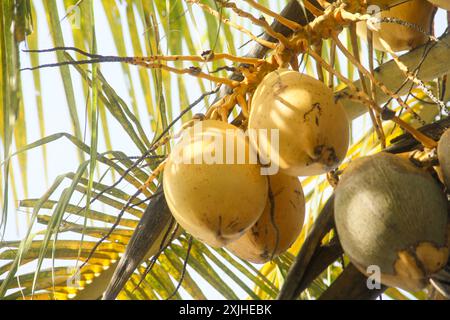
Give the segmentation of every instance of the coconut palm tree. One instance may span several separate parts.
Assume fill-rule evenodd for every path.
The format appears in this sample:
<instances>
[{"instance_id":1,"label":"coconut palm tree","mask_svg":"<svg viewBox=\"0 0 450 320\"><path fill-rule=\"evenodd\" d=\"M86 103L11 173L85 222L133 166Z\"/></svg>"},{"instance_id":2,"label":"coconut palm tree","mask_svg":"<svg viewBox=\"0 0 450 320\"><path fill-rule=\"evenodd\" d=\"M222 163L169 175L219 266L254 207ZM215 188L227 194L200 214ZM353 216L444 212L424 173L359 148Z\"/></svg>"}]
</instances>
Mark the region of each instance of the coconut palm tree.
<instances>
[{"instance_id":1,"label":"coconut palm tree","mask_svg":"<svg viewBox=\"0 0 450 320\"><path fill-rule=\"evenodd\" d=\"M270 59L294 38L304 41L290 57L290 66L319 79L333 89L352 123L350 148L340 170L344 169L352 159L385 150L394 154L419 150L421 143L432 149L448 123L449 90L445 90L450 66L448 59L450 38L448 32L425 37L426 43L400 54L378 51L357 36L356 23L362 16L331 18L325 1L267 1L178 0L160 1L130 0L5 0L0 2L0 78L2 111L0 115L0 135L2 143L1 182L2 206L0 256L0 299L197 299L218 298L233 299L374 299L382 296L394 299L422 299L442 297L446 294L445 281L438 280L418 293L381 285L368 289L368 276L358 271L346 255L336 234L334 223L333 191L339 172L301 178L306 200L306 221L301 233L288 251L263 265L253 264L234 255L228 249L211 247L182 230L171 215L162 186L161 165L173 147L176 132L194 118L202 118L221 99L232 96L230 85L242 81L244 73L255 60ZM233 104L227 115L235 125L245 120L241 106ZM445 12L440 9L434 19L436 33L442 32ZM335 5L350 4L349 13L359 12L360 1L339 1ZM368 3L384 8L404 2L373 0ZM354 97L355 87L372 99L373 104ZM319 21L324 17L332 22L336 38ZM378 88L372 74L388 90ZM407 28L418 29L417 25L406 24Z\"/></svg>"}]
</instances>

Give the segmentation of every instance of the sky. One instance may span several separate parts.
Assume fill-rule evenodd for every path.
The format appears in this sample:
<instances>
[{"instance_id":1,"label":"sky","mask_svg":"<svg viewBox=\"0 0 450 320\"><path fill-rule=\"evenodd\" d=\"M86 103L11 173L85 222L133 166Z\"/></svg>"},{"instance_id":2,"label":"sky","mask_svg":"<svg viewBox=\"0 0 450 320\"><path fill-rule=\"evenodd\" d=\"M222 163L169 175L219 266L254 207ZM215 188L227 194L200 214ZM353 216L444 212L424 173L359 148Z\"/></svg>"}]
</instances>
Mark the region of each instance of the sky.
<instances>
[{"instance_id":1,"label":"sky","mask_svg":"<svg viewBox=\"0 0 450 320\"><path fill-rule=\"evenodd\" d=\"M24 89L24 100L26 108L27 138L28 142L33 142L40 137L35 99L35 94L41 94L43 98L46 127L46 136L60 132L70 132L71 126L69 114L59 70L54 68L41 70L42 92L36 93L31 72L22 72L22 85ZM59 174L75 171L78 165L77 151L68 140L62 139L47 145L48 159L48 179L46 179L42 164L42 152L40 148L28 152L28 162L27 173L29 181L27 198L39 198ZM99 1L95 1L95 15L98 49L98 53L106 55L117 55L117 51L105 16ZM118 64L106 64L101 66L101 70L108 82L120 96L129 104L130 100L128 93L126 80L123 75L122 67ZM129 155L139 155L138 150L123 133L122 129L115 120L111 116L109 122L111 138L115 150L120 150ZM26 229L26 215L22 213L16 213L15 203L11 202L9 218L6 235L7 240L20 239L24 236ZM51 48L53 45L47 25L45 21L42 0L33 0L38 15L39 49ZM76 102L83 129L87 124L84 116L85 103L82 92L82 83L77 73L72 69L72 74L75 91ZM200 52L209 48L204 40L206 29L201 23L202 19L197 19L200 28L194 33ZM436 19L435 31L438 36L444 31L446 24L445 12L439 9ZM65 43L69 47L73 44L70 24L67 20L61 22ZM200 95L199 89L189 78L185 78L189 87L189 96L191 102ZM55 54L49 53L40 55L40 64L56 62ZM141 106L146 105L140 88L136 86L137 104ZM361 119L355 123L355 138L362 134L360 129L366 119ZM150 134L149 120L143 112L141 118L144 129ZM22 68L30 65L28 53L21 53ZM136 67L130 67L134 84L140 83ZM100 135L98 151L102 152L106 150L103 137ZM130 55L132 55L131 42L125 31L126 46ZM62 1L58 1L59 16L64 16ZM208 289L211 298L222 298L213 290ZM125 16L125 7L119 3L120 12ZM245 39L238 36L236 44L243 43ZM13 164L15 171L20 172L16 161ZM142 35L145 31L141 25L138 33ZM19 192L19 199L25 198L24 192ZM22 189L17 175L18 190ZM245 292L240 292L240 296L246 297ZM86 137L89 142L89 134L87 130ZM26 48L23 43L21 49Z\"/></svg>"}]
</instances>

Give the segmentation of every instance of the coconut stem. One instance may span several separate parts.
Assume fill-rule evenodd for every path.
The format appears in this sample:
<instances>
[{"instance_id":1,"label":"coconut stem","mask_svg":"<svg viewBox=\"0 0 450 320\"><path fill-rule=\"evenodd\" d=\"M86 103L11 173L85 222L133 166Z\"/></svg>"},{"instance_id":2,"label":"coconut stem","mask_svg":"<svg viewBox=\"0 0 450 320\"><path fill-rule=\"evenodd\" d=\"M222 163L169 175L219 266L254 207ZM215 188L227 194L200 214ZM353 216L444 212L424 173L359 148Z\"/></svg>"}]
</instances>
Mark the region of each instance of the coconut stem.
<instances>
[{"instance_id":1,"label":"coconut stem","mask_svg":"<svg viewBox=\"0 0 450 320\"><path fill-rule=\"evenodd\" d=\"M404 102L399 96L390 90L382 83L376 79L372 73L371 73L359 63L353 55L349 52L338 38L336 34L332 34L333 39L344 54L355 66L387 95L393 97L399 104L401 106L407 109L410 109L409 105ZM395 116L391 119L399 125L404 129L410 133L427 148L433 148L437 147L437 142L423 134L399 118ZM369 98L378 113L381 113L381 109Z\"/></svg>"},{"instance_id":2,"label":"coconut stem","mask_svg":"<svg viewBox=\"0 0 450 320\"><path fill-rule=\"evenodd\" d=\"M254 16L248 12L241 9L237 7L235 3L222 0L216 0L224 7L229 8L237 14L240 17L250 20L252 24L262 27L264 29L265 33L269 35L277 40L282 44L287 45L289 40L282 34L273 30L267 22L263 17L259 18L259 19Z\"/></svg>"},{"instance_id":3,"label":"coconut stem","mask_svg":"<svg viewBox=\"0 0 450 320\"><path fill-rule=\"evenodd\" d=\"M376 116L373 109L369 107L368 110L372 123L381 145L384 150L386 144L385 141L385 137L384 132L382 126L377 120ZM355 57L358 62L361 62L359 52L357 37L356 28L356 24L352 23L350 26L350 34L353 52ZM370 92L368 88L362 72L358 69L359 76L361 80L362 87L364 92L374 101L374 94L370 95ZM373 61L371 67L371 72L373 75ZM374 87L373 82L371 80L371 84L372 90Z\"/></svg>"},{"instance_id":4,"label":"coconut stem","mask_svg":"<svg viewBox=\"0 0 450 320\"><path fill-rule=\"evenodd\" d=\"M139 189L141 191L143 191L147 189L149 185L153 182L153 180L157 178L159 174L163 171L166 164L167 160L165 160L159 164L153 171L146 181L145 182Z\"/></svg>"},{"instance_id":5,"label":"coconut stem","mask_svg":"<svg viewBox=\"0 0 450 320\"><path fill-rule=\"evenodd\" d=\"M164 58L161 56L139 57L124 57L112 56L94 55L77 48L69 47L56 47L51 49L41 50L25 50L25 52L35 53L39 53L59 51L74 51L87 57L90 59L84 60L58 62L60 63L45 64L34 67L19 69L22 71L31 71L44 68L55 67L66 65L82 65L100 63L115 62L126 63L152 69L159 69L182 75L187 74L217 83L226 85L232 87L236 87L241 82L225 78L223 78L202 72L199 67L194 67L179 69L163 64L158 61L177 61L181 60L192 61L199 61L201 62L222 59L228 59L236 62L258 64L265 62L261 59L245 58L240 58L227 54L217 54L217 58L207 58L200 56L168 56Z\"/></svg>"},{"instance_id":6,"label":"coconut stem","mask_svg":"<svg viewBox=\"0 0 450 320\"><path fill-rule=\"evenodd\" d=\"M288 19L277 13L260 4L253 0L243 0L259 11L275 19L281 24L285 26L294 31L298 30L299 29L303 27L299 24L293 21Z\"/></svg>"}]
</instances>

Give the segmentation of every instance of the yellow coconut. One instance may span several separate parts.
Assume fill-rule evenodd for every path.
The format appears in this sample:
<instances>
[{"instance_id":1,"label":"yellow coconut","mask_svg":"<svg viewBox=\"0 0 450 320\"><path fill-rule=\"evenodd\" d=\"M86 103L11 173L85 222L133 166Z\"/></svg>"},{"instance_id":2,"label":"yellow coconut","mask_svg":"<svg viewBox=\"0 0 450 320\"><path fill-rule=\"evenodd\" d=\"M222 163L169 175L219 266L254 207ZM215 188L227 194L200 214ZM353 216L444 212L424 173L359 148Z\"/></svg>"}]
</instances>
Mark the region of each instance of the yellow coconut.
<instances>
[{"instance_id":1,"label":"yellow coconut","mask_svg":"<svg viewBox=\"0 0 450 320\"><path fill-rule=\"evenodd\" d=\"M374 48L381 51L386 51L385 47L381 44L380 38L384 40L391 48L394 52L412 49L427 42L429 38L422 32L409 26L405 26L395 22L381 22L374 25L377 30L373 30L373 40ZM393 18L413 24L417 26L428 34L432 34L432 23L435 11L433 6L427 0L412 0L395 6L388 10L379 13L379 18ZM357 32L359 36L367 40L367 23L360 21L357 25ZM374 15L375 19L378 16Z\"/></svg>"},{"instance_id":2,"label":"yellow coconut","mask_svg":"<svg viewBox=\"0 0 450 320\"><path fill-rule=\"evenodd\" d=\"M342 105L334 99L332 90L319 81L305 74L285 69L270 72L263 80L257 88L252 98L249 122L250 140L252 144L258 151L263 161L270 160L272 164L277 165L283 173L294 176L306 176L322 174L336 168L346 156L349 140L349 123ZM267 129L267 135L260 129Z\"/></svg>"},{"instance_id":3,"label":"yellow coconut","mask_svg":"<svg viewBox=\"0 0 450 320\"><path fill-rule=\"evenodd\" d=\"M263 213L259 220L239 239L229 244L226 248L239 257L245 260L255 263L264 263L286 251L298 237L301 231L304 222L305 208L305 201L301 183L297 177L292 177L279 173L270 177L270 189L269 198Z\"/></svg>"},{"instance_id":4,"label":"yellow coconut","mask_svg":"<svg viewBox=\"0 0 450 320\"><path fill-rule=\"evenodd\" d=\"M450 0L427 0L436 6L448 11L450 11Z\"/></svg>"},{"instance_id":5,"label":"yellow coconut","mask_svg":"<svg viewBox=\"0 0 450 320\"><path fill-rule=\"evenodd\" d=\"M198 239L214 247L221 247L238 238L250 228L262 214L267 200L268 188L267 177L262 175L259 165L250 161L248 141L241 130L225 122L210 120L198 123L184 132L180 142L173 149L168 159L164 170L163 181L165 196L169 207L177 222L189 233Z\"/></svg>"},{"instance_id":6,"label":"yellow coconut","mask_svg":"<svg viewBox=\"0 0 450 320\"><path fill-rule=\"evenodd\" d=\"M450 193L450 129L447 129L441 137L439 141L437 150L438 154L439 164L439 168L441 172L442 179Z\"/></svg>"},{"instance_id":7,"label":"yellow coconut","mask_svg":"<svg viewBox=\"0 0 450 320\"><path fill-rule=\"evenodd\" d=\"M447 200L437 182L427 173L413 166L409 160L386 153L380 153L375 155L356 159L345 170L335 191L335 222L340 241L345 252L353 263L361 272L371 274L374 270L379 272L381 282L388 286L398 287L411 291L421 290L427 285L429 276L443 268L446 264L449 255L447 228L448 221L447 212Z\"/></svg>"}]
</instances>

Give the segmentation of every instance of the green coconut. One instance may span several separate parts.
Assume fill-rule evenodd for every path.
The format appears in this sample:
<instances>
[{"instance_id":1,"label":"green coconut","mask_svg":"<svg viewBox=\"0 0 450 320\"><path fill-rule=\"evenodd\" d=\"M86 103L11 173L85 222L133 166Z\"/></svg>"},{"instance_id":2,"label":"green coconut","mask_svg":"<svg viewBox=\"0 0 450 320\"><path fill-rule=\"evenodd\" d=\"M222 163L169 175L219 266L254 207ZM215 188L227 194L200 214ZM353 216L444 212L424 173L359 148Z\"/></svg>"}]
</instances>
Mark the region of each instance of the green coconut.
<instances>
[{"instance_id":1,"label":"green coconut","mask_svg":"<svg viewBox=\"0 0 450 320\"><path fill-rule=\"evenodd\" d=\"M437 151L438 149L438 157L440 165L440 169L442 173L443 180L448 190L449 188L450 190L450 129L447 129L441 137L439 141Z\"/></svg>"},{"instance_id":2,"label":"green coconut","mask_svg":"<svg viewBox=\"0 0 450 320\"><path fill-rule=\"evenodd\" d=\"M438 184L430 175L414 166L407 160L388 153L380 153L375 155L357 159L350 164L343 174L335 191L335 219L336 227L343 249L353 263L361 272L366 273L369 266L377 266L381 274L381 282L387 286L398 287L411 291L417 291L425 287L429 276L438 271L446 264L448 257L447 232L447 200Z\"/></svg>"}]
</instances>

